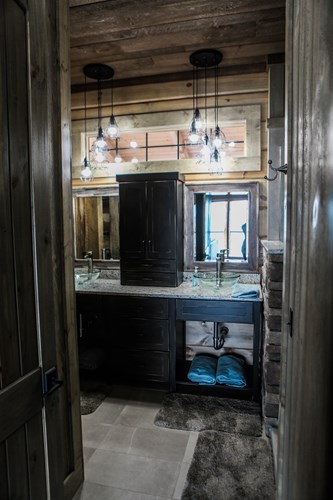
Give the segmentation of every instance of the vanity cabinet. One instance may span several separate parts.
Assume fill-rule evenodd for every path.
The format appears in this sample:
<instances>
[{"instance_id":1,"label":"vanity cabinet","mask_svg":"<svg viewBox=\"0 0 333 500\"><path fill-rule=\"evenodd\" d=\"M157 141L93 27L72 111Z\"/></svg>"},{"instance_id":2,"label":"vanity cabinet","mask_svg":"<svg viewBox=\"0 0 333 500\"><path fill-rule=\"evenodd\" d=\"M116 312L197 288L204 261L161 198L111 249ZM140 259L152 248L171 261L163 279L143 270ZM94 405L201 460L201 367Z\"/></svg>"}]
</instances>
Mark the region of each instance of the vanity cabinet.
<instances>
[{"instance_id":1,"label":"vanity cabinet","mask_svg":"<svg viewBox=\"0 0 333 500\"><path fill-rule=\"evenodd\" d=\"M183 259L183 177L176 172L156 174L139 174L117 175L116 179L119 183L119 204L120 216L119 223L121 284L126 285L169 286L178 286L182 281Z\"/></svg>"},{"instance_id":2,"label":"vanity cabinet","mask_svg":"<svg viewBox=\"0 0 333 500\"><path fill-rule=\"evenodd\" d=\"M140 382L150 385L156 385L170 389L170 383L172 379L170 368L174 353L171 330L172 326L169 320L171 313L169 300L160 298L125 297L104 296L104 323L105 331L108 341L109 363L110 373L112 380L134 383Z\"/></svg>"},{"instance_id":3,"label":"vanity cabinet","mask_svg":"<svg viewBox=\"0 0 333 500\"><path fill-rule=\"evenodd\" d=\"M96 295L86 295L76 294L76 305L77 321L78 341L79 363L79 369L93 371L102 368L106 360L106 340L104 324L104 314L102 301L100 296Z\"/></svg>"},{"instance_id":4,"label":"vanity cabinet","mask_svg":"<svg viewBox=\"0 0 333 500\"><path fill-rule=\"evenodd\" d=\"M106 375L109 382L147 385L173 391L208 394L260 400L260 392L261 308L262 304L260 300L218 300L199 298L173 298L173 289L163 297L158 297L151 292L144 296L134 295L134 290L129 294L123 291L119 296L114 290L112 294L77 294L77 308L79 321L78 323L80 343L87 335L90 345L103 345L106 360L105 365ZM247 385L243 388L233 388L221 385L199 385L188 380L187 375L191 362L186 357L186 321L194 321L253 325L253 338L252 345L253 363L246 366L246 374Z\"/></svg>"}]
</instances>

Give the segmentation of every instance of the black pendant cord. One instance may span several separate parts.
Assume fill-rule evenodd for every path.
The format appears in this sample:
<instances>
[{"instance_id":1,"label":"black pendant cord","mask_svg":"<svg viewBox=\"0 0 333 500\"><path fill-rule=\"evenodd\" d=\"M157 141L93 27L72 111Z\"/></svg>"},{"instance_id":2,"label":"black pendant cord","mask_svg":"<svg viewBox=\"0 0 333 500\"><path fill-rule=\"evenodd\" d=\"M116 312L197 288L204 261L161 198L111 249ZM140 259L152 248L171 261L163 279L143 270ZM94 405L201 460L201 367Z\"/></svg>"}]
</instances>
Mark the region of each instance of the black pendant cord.
<instances>
[{"instance_id":1,"label":"black pendant cord","mask_svg":"<svg viewBox=\"0 0 333 500\"><path fill-rule=\"evenodd\" d=\"M196 104L196 88L195 72L195 68L193 65L192 72L192 80L193 84L192 93L193 113L193 117L194 117Z\"/></svg>"},{"instance_id":2,"label":"black pendant cord","mask_svg":"<svg viewBox=\"0 0 333 500\"><path fill-rule=\"evenodd\" d=\"M114 112L114 94L113 83L113 79L111 79L110 89L111 91L111 116L113 116Z\"/></svg>"},{"instance_id":3,"label":"black pendant cord","mask_svg":"<svg viewBox=\"0 0 333 500\"><path fill-rule=\"evenodd\" d=\"M86 86L87 84L86 79L86 75L85 77L85 81L84 98L84 122L85 140L85 161L87 161L87 123L86 125L87 119L87 110L86 91Z\"/></svg>"},{"instance_id":4,"label":"black pendant cord","mask_svg":"<svg viewBox=\"0 0 333 500\"><path fill-rule=\"evenodd\" d=\"M215 90L214 88L215 96L215 128L217 128L218 124L218 67L216 64L214 69L215 71L214 80Z\"/></svg>"},{"instance_id":5,"label":"black pendant cord","mask_svg":"<svg viewBox=\"0 0 333 500\"><path fill-rule=\"evenodd\" d=\"M204 82L205 102L205 135L208 136L208 118L207 99L207 69L205 65L204 72Z\"/></svg>"},{"instance_id":6,"label":"black pendant cord","mask_svg":"<svg viewBox=\"0 0 333 500\"><path fill-rule=\"evenodd\" d=\"M98 128L100 131L101 127L101 96L102 92L101 87L101 82L99 78L97 82L98 86Z\"/></svg>"},{"instance_id":7,"label":"black pendant cord","mask_svg":"<svg viewBox=\"0 0 333 500\"><path fill-rule=\"evenodd\" d=\"M198 86L198 79L199 81L198 74L198 68L195 68L196 74L196 108L199 108L199 103Z\"/></svg>"}]
</instances>

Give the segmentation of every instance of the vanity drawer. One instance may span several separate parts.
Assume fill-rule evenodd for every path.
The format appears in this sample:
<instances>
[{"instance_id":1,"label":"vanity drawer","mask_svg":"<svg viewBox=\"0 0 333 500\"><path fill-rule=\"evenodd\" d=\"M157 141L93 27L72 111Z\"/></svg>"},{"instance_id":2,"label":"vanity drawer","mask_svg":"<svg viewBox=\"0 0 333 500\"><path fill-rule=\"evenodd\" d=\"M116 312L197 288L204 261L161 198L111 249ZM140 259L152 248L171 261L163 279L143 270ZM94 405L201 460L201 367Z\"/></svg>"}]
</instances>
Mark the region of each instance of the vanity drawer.
<instances>
[{"instance_id":1,"label":"vanity drawer","mask_svg":"<svg viewBox=\"0 0 333 500\"><path fill-rule=\"evenodd\" d=\"M178 286L177 279L177 274L173 273L150 271L121 271L121 285L144 286L170 286L174 287Z\"/></svg>"},{"instance_id":2,"label":"vanity drawer","mask_svg":"<svg viewBox=\"0 0 333 500\"><path fill-rule=\"evenodd\" d=\"M125 271L133 271L144 272L148 271L159 272L176 272L176 260L172 259L163 259L159 260L155 259L146 259L142 260L132 259L126 259L121 263Z\"/></svg>"},{"instance_id":3,"label":"vanity drawer","mask_svg":"<svg viewBox=\"0 0 333 500\"><path fill-rule=\"evenodd\" d=\"M253 306L251 302L235 301L209 300L193 299L176 299L176 313L177 319L182 320L214 321L219 322L249 323L253 323Z\"/></svg>"},{"instance_id":4,"label":"vanity drawer","mask_svg":"<svg viewBox=\"0 0 333 500\"><path fill-rule=\"evenodd\" d=\"M146 318L167 319L169 312L169 303L168 299L150 298L142 298L125 296L127 297L106 297L105 302L105 314L108 327L112 326L114 319L118 317L125 318Z\"/></svg>"},{"instance_id":5,"label":"vanity drawer","mask_svg":"<svg viewBox=\"0 0 333 500\"><path fill-rule=\"evenodd\" d=\"M134 319L125 319L125 318L115 323L115 328L108 332L109 334L109 342L112 346L122 348L131 348L147 350L152 350L169 351L169 325L167 320L138 318Z\"/></svg>"},{"instance_id":6,"label":"vanity drawer","mask_svg":"<svg viewBox=\"0 0 333 500\"><path fill-rule=\"evenodd\" d=\"M126 351L122 350L118 351L113 349L110 366L113 377L116 380L132 382L148 382L169 383L169 354L165 352L142 351L130 350Z\"/></svg>"}]
</instances>

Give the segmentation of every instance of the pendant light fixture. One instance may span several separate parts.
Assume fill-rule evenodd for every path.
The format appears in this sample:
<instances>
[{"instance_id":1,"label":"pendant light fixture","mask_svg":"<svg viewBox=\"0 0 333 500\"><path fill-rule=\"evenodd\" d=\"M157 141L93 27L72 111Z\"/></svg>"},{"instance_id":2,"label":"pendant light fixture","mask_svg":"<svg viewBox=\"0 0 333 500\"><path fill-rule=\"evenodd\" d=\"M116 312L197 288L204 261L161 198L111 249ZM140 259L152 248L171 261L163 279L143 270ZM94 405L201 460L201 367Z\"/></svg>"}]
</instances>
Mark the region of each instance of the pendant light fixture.
<instances>
[{"instance_id":1,"label":"pendant light fixture","mask_svg":"<svg viewBox=\"0 0 333 500\"><path fill-rule=\"evenodd\" d=\"M189 60L193 67L193 117L190 124L189 131L189 143L196 144L202 143L201 158L209 164L209 168L212 173L218 173L222 172L222 159L225 154L223 150L226 143L225 135L218 125L218 66L223 58L222 53L215 49L201 49L191 54ZM213 68L214 72L214 128L208 126L208 110L207 101L208 97L207 82L207 69ZM199 69L204 69L204 109L205 121L202 125L201 115L198 102L199 100L198 82L199 78Z\"/></svg>"},{"instance_id":2,"label":"pendant light fixture","mask_svg":"<svg viewBox=\"0 0 333 500\"><path fill-rule=\"evenodd\" d=\"M114 103L113 100L113 79L112 77L110 89L111 93L111 115L109 120L109 124L106 131L108 137L112 139L116 139L118 142L118 140L120 136L120 131L115 118L113 108ZM118 153L115 158L119 158ZM117 145L117 150L118 148L118 143Z\"/></svg>"},{"instance_id":3,"label":"pendant light fixture","mask_svg":"<svg viewBox=\"0 0 333 500\"><path fill-rule=\"evenodd\" d=\"M87 138L86 117L86 75L85 77L84 98L84 152L85 150L83 161L81 166L80 179L83 182L89 182L93 180L93 172L89 161L87 155Z\"/></svg>"},{"instance_id":4,"label":"pendant light fixture","mask_svg":"<svg viewBox=\"0 0 333 500\"><path fill-rule=\"evenodd\" d=\"M91 151L93 155L94 160L98 163L102 163L105 159L105 153L110 150L107 145L106 139L109 135L102 129L102 88L101 84L102 80L108 80L112 79L114 74L114 70L109 66L104 64L96 63L85 65L83 70L86 77L88 77L97 80L97 96L98 118L98 126L96 138L94 142L91 147ZM113 107L113 101L112 103L112 109Z\"/></svg>"}]
</instances>

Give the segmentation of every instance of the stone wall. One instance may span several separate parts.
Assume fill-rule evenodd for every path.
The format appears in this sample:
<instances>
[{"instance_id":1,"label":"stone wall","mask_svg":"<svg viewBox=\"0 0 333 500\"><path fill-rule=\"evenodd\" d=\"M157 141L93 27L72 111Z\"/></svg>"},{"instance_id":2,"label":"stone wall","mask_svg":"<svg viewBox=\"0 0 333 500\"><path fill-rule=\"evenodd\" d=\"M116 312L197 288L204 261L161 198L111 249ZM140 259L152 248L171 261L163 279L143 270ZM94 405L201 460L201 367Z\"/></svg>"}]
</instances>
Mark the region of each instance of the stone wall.
<instances>
[{"instance_id":1,"label":"stone wall","mask_svg":"<svg viewBox=\"0 0 333 500\"><path fill-rule=\"evenodd\" d=\"M264 318L263 325L262 390L262 408L265 428L268 434L270 427L277 427L278 421L280 382L281 329L282 307L283 258L283 244L279 241L266 241L262 241L263 251L263 264L261 276L264 302L263 309Z\"/></svg>"}]
</instances>

